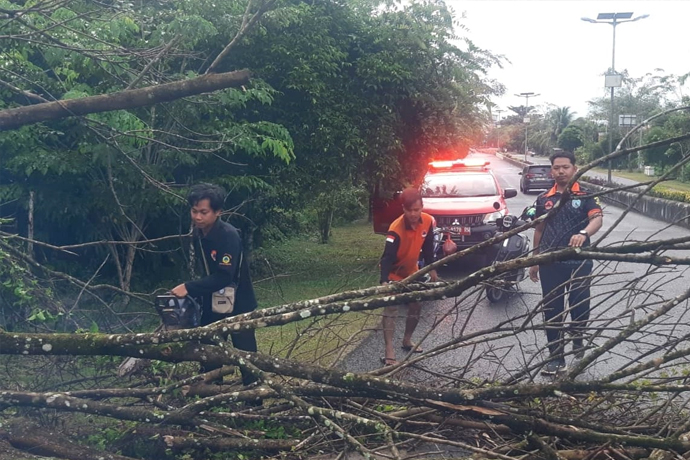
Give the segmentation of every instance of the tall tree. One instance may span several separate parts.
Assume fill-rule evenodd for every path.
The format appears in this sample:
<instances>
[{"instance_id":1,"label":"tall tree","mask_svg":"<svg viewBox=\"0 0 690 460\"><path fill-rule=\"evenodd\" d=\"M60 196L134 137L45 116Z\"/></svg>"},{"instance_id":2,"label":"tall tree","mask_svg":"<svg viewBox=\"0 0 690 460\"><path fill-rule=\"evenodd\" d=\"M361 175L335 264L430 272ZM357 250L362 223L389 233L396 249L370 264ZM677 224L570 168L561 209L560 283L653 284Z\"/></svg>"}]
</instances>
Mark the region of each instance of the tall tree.
<instances>
[{"instance_id":1,"label":"tall tree","mask_svg":"<svg viewBox=\"0 0 690 460\"><path fill-rule=\"evenodd\" d=\"M581 128L577 126L569 126L562 131L558 137L557 143L558 147L570 152L575 152L576 149L580 147L584 144L583 138L583 134Z\"/></svg>"},{"instance_id":2,"label":"tall tree","mask_svg":"<svg viewBox=\"0 0 690 460\"><path fill-rule=\"evenodd\" d=\"M38 248L38 257L81 276L91 276L95 270L106 279L115 279L121 291L154 288L159 278L181 276L178 270L150 277L187 256L174 239L150 245L148 239L187 233L189 224L184 211L184 186L193 181L213 181L227 187L233 220L250 242L294 231L309 217L326 241L338 206L360 204L363 197L416 181L430 158L441 154L461 156L483 131L488 98L501 90L484 82L485 69L499 60L467 39L460 48L451 11L441 2L414 1L401 7L368 0L351 3L326 0L281 2L246 0L117 4L95 4L86 0L37 8L19 6L5 24L12 33L2 38L9 45L7 83L2 87L4 108L31 114L48 102L52 115L41 122L0 133L0 144L7 173L0 177L0 199L13 203L6 212L17 216L20 233L26 234L29 196L35 196L35 238L54 244L72 244L103 240L108 243L78 248L80 263L62 260L44 247ZM251 81L234 80L235 87L202 94L186 93L184 98L148 106L127 95L156 92L168 84L194 88L221 75L247 76L242 69L250 69ZM102 111L104 97L123 101L116 112Z\"/></svg>"},{"instance_id":3,"label":"tall tree","mask_svg":"<svg viewBox=\"0 0 690 460\"><path fill-rule=\"evenodd\" d=\"M550 123L551 121L553 132L553 138L556 139L571 122L574 118L575 112L571 112L570 107L557 107L550 112L548 116Z\"/></svg>"},{"instance_id":4,"label":"tall tree","mask_svg":"<svg viewBox=\"0 0 690 460\"><path fill-rule=\"evenodd\" d=\"M234 110L271 103L270 89L259 85L249 86L249 71L232 69L222 58L255 24L273 2L224 1L224 10L236 13L215 24L209 22L217 5L211 2L151 4L103 4L77 1L66 4L48 2L34 8L9 4L3 26L8 33L2 37L6 71L0 84L1 96L0 126L19 128L0 133L1 159L6 173L0 179L0 199L14 204L4 212L16 215L23 229L30 195L35 206L35 237L56 244L78 243L94 239L109 241L107 248L84 249L83 257L94 262L108 256L114 270L105 270L105 275L114 274L121 289L130 291L136 257L144 240L170 230L170 218L177 229L175 214L183 203L178 190L215 161L231 164L239 155L248 158L272 155L284 162L292 159L292 140L283 127L259 119L249 120L235 118ZM241 171L216 168L212 178L231 188L261 184L260 180L249 180ZM83 270L96 269L100 262L81 263ZM156 266L156 255L142 259ZM162 106L149 106L161 102L169 102Z\"/></svg>"}]
</instances>

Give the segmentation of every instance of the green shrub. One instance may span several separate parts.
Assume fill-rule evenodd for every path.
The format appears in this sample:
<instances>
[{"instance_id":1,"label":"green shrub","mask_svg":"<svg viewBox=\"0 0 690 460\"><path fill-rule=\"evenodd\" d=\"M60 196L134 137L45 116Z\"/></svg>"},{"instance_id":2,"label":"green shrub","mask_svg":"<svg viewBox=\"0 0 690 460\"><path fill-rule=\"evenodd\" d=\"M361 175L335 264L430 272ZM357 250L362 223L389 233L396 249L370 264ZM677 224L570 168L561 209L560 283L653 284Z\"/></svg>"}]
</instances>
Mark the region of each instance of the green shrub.
<instances>
[{"instance_id":1,"label":"green shrub","mask_svg":"<svg viewBox=\"0 0 690 460\"><path fill-rule=\"evenodd\" d=\"M679 202L690 203L690 193L686 192L669 189L657 186L649 192L648 196L651 196Z\"/></svg>"}]
</instances>

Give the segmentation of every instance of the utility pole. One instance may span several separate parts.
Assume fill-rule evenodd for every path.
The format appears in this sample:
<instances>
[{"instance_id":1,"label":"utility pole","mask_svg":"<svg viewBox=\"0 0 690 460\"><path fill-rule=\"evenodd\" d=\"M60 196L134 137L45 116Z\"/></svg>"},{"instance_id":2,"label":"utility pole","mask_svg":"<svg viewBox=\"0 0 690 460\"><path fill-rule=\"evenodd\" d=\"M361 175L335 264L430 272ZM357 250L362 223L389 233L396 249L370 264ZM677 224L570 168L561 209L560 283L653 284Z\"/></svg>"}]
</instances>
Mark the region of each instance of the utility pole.
<instances>
[{"instance_id":1,"label":"utility pole","mask_svg":"<svg viewBox=\"0 0 690 460\"><path fill-rule=\"evenodd\" d=\"M530 120L528 116L529 112L529 97L537 97L540 95L533 92L522 92L524 93L514 94L519 97L525 97L525 115L523 121L525 124L525 134L524 157L524 161L527 162L528 144L528 136L527 138L528 131L528 127Z\"/></svg>"}]
</instances>

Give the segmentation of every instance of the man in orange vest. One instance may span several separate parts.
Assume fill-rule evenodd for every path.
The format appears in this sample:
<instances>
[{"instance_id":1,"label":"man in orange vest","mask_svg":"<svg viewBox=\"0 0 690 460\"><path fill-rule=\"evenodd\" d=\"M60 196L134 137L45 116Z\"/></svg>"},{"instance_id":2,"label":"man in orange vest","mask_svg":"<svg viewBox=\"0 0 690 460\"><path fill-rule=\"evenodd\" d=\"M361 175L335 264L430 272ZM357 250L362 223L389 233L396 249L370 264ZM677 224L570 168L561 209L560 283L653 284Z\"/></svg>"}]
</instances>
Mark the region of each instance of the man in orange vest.
<instances>
[{"instance_id":1,"label":"man in orange vest","mask_svg":"<svg viewBox=\"0 0 690 460\"><path fill-rule=\"evenodd\" d=\"M432 216L423 212L423 201L418 189L408 188L401 195L403 214L391 224L386 237L386 243L381 260L381 284L403 280L417 271L420 251L422 251L425 264L431 264L434 260L433 238L434 220ZM385 357L383 361L386 366L397 364L393 343L397 307L393 306L385 308L382 322L385 346ZM422 349L411 341L412 335L419 321L421 306L419 302L409 303L404 335L402 343L403 350L421 353ZM433 270L429 272L431 281L437 281L437 272Z\"/></svg>"}]
</instances>

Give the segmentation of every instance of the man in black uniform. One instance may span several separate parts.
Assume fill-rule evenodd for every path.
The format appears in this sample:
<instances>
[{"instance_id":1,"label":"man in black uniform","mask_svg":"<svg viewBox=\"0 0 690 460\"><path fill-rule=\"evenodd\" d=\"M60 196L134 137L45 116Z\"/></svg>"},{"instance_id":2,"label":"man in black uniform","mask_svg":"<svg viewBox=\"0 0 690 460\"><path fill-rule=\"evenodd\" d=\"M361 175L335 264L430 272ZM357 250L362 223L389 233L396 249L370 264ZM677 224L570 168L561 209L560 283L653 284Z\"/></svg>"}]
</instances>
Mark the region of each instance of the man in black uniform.
<instances>
[{"instance_id":1,"label":"man in black uniform","mask_svg":"<svg viewBox=\"0 0 690 460\"><path fill-rule=\"evenodd\" d=\"M224 318L250 312L256 309L257 305L249 270L248 257L243 248L237 229L219 218L225 198L225 191L220 187L208 184L199 184L192 187L187 198L191 208L191 217L195 227L194 236L206 276L200 279L186 282L175 287L171 292L176 296L182 298L188 295L197 298L201 298L202 311L201 326L205 326ZM212 294L229 286L236 286L234 310L228 315L218 314L212 311ZM238 349L253 352L258 351L254 330L231 333L232 345ZM257 380L251 374L243 372L242 377L243 384L247 385ZM203 368L207 372L213 369Z\"/></svg>"},{"instance_id":2,"label":"man in black uniform","mask_svg":"<svg viewBox=\"0 0 690 460\"><path fill-rule=\"evenodd\" d=\"M586 192L582 190L576 181L573 185L567 200L561 200L565 187L577 171L574 154L567 152L558 152L550 157L552 174L555 180L555 187L536 198L536 218L546 214L558 204L558 208L535 228L534 240L535 254L547 252L569 247L589 247L591 237L601 228L603 219L598 198L586 197ZM529 274L534 283L540 280L544 297L544 311L548 348L552 358L542 370L543 374L554 374L566 370L563 336L565 290L568 290L569 309L572 322L569 329L573 337L573 348L576 358L581 358L584 352L582 334L588 320L590 311L590 276L593 265L592 261L565 260L546 265L530 267Z\"/></svg>"}]
</instances>

